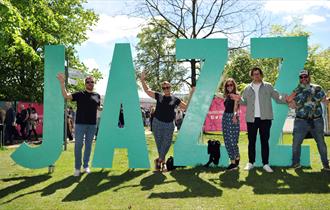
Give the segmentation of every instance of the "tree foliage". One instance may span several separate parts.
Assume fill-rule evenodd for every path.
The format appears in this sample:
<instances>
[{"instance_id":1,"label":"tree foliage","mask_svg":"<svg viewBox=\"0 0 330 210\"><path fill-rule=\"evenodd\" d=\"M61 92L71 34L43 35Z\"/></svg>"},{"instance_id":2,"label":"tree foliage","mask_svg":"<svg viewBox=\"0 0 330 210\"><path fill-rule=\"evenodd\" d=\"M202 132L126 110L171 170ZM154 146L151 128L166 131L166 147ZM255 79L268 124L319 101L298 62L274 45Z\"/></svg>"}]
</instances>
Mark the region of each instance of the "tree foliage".
<instances>
[{"instance_id":1,"label":"tree foliage","mask_svg":"<svg viewBox=\"0 0 330 210\"><path fill-rule=\"evenodd\" d=\"M74 46L87 40L86 32L95 24L98 19L97 15L91 10L84 9L82 5L86 0L2 0L0 7L0 80L4 83L0 91L0 100L42 101L43 91L43 68L44 46L49 45L63 44L66 48L66 56L71 67L87 72L87 68L78 59Z\"/></svg>"},{"instance_id":2,"label":"tree foliage","mask_svg":"<svg viewBox=\"0 0 330 210\"><path fill-rule=\"evenodd\" d=\"M157 91L161 91L161 82L165 81L169 81L173 86L173 90L178 90L187 79L184 78L186 71L182 66L176 63L175 56L175 40L172 34L163 28L169 27L167 22L163 20L156 20L148 23L141 31L137 36L139 40L136 47L137 55L135 62L137 69L138 69L137 74L138 77L142 70L147 71L147 75L146 79L151 89Z\"/></svg>"},{"instance_id":3,"label":"tree foliage","mask_svg":"<svg viewBox=\"0 0 330 210\"><path fill-rule=\"evenodd\" d=\"M252 59L248 50L246 49L239 49L232 52L229 57L229 61L225 69L225 74L224 79L230 77L234 78L239 85L240 90L244 88L246 84L250 82L249 71L252 67L258 66L263 70L265 75L264 80L270 82L274 85L278 75L278 69L280 65L281 59ZM312 82L322 86L326 90L330 90L330 49L323 50L317 45L309 45L308 50L308 56L304 68L310 72L312 78ZM283 26L279 25L271 25L270 36L305 36L309 37L312 33L305 31L301 24L297 21L291 28L287 28ZM298 74L297 77L297 84L298 82Z\"/></svg>"},{"instance_id":4,"label":"tree foliage","mask_svg":"<svg viewBox=\"0 0 330 210\"><path fill-rule=\"evenodd\" d=\"M252 35L259 36L263 33L264 25L264 15L262 14L260 9L262 5L256 2L233 0L210 0L206 1L190 0L165 0L161 1L157 0L146 0L138 6L138 13L142 16L150 17L155 20L160 17L168 24L158 25L169 33L175 38L183 38L187 39L223 37L229 38L230 45L231 49L241 48L247 45L247 39ZM198 66L199 61L192 59L190 61L191 75L191 85L195 86L198 73Z\"/></svg>"}]
</instances>

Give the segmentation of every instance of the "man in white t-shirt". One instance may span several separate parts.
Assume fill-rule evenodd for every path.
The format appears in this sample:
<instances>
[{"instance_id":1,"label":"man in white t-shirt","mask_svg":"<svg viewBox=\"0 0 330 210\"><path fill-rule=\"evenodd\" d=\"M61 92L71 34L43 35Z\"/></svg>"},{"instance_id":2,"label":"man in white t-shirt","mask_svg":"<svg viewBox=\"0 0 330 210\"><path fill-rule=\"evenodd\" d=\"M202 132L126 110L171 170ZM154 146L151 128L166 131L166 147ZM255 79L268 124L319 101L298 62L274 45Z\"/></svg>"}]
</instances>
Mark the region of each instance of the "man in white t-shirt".
<instances>
[{"instance_id":1,"label":"man in white t-shirt","mask_svg":"<svg viewBox=\"0 0 330 210\"><path fill-rule=\"evenodd\" d=\"M255 155L256 140L258 129L260 135L263 169L268 172L274 172L269 165L269 144L270 130L272 122L273 117L272 104L272 98L278 103L285 103L292 100L290 97L286 96L282 96L275 90L271 84L263 81L263 73L261 69L255 66L250 72L252 82L246 86L242 93L242 97L236 96L230 96L236 100L240 100L241 104L247 105L246 116L247 127L249 144L248 145L248 151L249 161L244 169L245 170L251 170L254 166L255 159L256 153Z\"/></svg>"}]
</instances>

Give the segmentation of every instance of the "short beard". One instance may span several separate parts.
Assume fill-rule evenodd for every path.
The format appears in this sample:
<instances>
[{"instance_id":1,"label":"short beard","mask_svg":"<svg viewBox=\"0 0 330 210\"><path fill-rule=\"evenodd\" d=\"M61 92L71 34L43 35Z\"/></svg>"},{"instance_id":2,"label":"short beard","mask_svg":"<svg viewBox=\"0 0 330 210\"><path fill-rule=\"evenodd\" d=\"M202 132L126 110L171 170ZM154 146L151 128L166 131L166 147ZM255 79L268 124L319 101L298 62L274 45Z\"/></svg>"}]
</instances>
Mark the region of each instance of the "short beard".
<instances>
[{"instance_id":1,"label":"short beard","mask_svg":"<svg viewBox=\"0 0 330 210\"><path fill-rule=\"evenodd\" d=\"M86 86L86 90L91 91L93 91L93 87L90 88L89 86Z\"/></svg>"}]
</instances>

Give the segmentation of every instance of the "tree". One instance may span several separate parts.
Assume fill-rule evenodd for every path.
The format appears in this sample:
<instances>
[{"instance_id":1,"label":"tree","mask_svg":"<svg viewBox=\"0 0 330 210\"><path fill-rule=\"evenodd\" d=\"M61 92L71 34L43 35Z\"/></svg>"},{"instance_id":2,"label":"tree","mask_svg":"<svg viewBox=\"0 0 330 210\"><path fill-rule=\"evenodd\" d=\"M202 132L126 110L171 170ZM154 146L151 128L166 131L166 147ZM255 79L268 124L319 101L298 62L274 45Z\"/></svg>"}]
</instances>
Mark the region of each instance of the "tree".
<instances>
[{"instance_id":1,"label":"tree","mask_svg":"<svg viewBox=\"0 0 330 210\"><path fill-rule=\"evenodd\" d=\"M311 75L311 82L320 85L325 91L329 91L330 89L330 48L321 51L319 46L313 46L315 47L310 47L307 61L305 65L305 69L309 71Z\"/></svg>"},{"instance_id":2,"label":"tree","mask_svg":"<svg viewBox=\"0 0 330 210\"><path fill-rule=\"evenodd\" d=\"M225 68L225 74L224 79L230 77L234 78L239 85L239 90L242 90L246 84L250 82L249 71L252 67L257 66L262 68L264 72L265 77L264 79L274 85L278 75L278 70L281 60L279 59L251 59L250 55L248 50L244 49L238 49L231 52L229 57L229 61ZM311 74L312 82L322 86L326 90L330 90L330 49L321 50L320 46L316 45L309 45L308 50L308 56L304 68L308 70ZM293 23L292 27L287 27L280 25L272 25L270 29L270 36L305 36L309 37L312 33L305 31L299 21ZM298 84L298 78L297 81Z\"/></svg>"},{"instance_id":3,"label":"tree","mask_svg":"<svg viewBox=\"0 0 330 210\"><path fill-rule=\"evenodd\" d=\"M145 2L138 7L139 15L150 17L154 20L160 17L163 18L167 25L158 25L176 38L183 38L187 39L223 37L229 38L230 45L231 49L241 48L247 46L246 39L252 35L260 36L262 34L264 27L263 25L264 19L260 13L261 4L254 2L247 2L236 0L212 0L208 1L186 0L166 0L162 1L154 0L145 0ZM198 61L194 59L189 60L191 69L191 83L194 87L196 83Z\"/></svg>"},{"instance_id":4,"label":"tree","mask_svg":"<svg viewBox=\"0 0 330 210\"><path fill-rule=\"evenodd\" d=\"M231 52L229 56L229 60L227 65L225 66L224 75L224 80L230 77L234 79L238 85L238 90L242 90L246 85L252 81L249 75L250 71L253 67L259 67L263 70L264 76L264 80L273 84L274 85L278 75L278 67L281 59L273 59L269 58L261 59L251 59L249 50L243 49L238 49ZM222 80L220 87L221 89L223 81Z\"/></svg>"},{"instance_id":5,"label":"tree","mask_svg":"<svg viewBox=\"0 0 330 210\"><path fill-rule=\"evenodd\" d=\"M74 46L81 43L87 39L86 32L95 24L98 19L97 15L92 11L83 8L82 4L86 0L59 0L55 1L51 0L3 0L0 5L0 78L3 83L3 87L0 91L0 100L42 101L43 91L43 67L44 45L64 44L66 48L66 55L71 67L87 72L87 68L77 58Z\"/></svg>"},{"instance_id":6,"label":"tree","mask_svg":"<svg viewBox=\"0 0 330 210\"><path fill-rule=\"evenodd\" d=\"M149 22L141 31L138 35L139 42L136 47L137 55L135 62L137 69L138 69L137 73L138 77L142 70L148 71L146 79L153 90L157 91L161 91L161 87L160 83L166 80L173 84L173 90L179 90L183 83L184 82L188 83L185 77L186 70L180 65L175 61L175 40L172 34L168 33L168 31L164 30L165 27L169 27L167 22L163 20L156 20L156 22L154 21Z\"/></svg>"}]
</instances>

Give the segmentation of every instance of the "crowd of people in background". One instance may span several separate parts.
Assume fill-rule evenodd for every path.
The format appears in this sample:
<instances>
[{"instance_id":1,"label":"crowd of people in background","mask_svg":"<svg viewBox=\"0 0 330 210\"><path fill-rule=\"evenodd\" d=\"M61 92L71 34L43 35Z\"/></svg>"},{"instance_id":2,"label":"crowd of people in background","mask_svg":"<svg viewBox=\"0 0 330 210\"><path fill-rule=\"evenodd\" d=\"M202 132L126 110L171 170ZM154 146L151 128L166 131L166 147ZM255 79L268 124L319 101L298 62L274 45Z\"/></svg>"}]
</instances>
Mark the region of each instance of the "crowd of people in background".
<instances>
[{"instance_id":1,"label":"crowd of people in background","mask_svg":"<svg viewBox=\"0 0 330 210\"><path fill-rule=\"evenodd\" d=\"M27 142L38 141L37 127L39 124L39 117L35 107L33 107L30 103L26 109L24 104L20 104L20 109L16 110L12 102L5 102L4 109L0 109L0 116L1 132L4 133L3 138L5 145L11 145L17 142L25 141Z\"/></svg>"},{"instance_id":2,"label":"crowd of people in background","mask_svg":"<svg viewBox=\"0 0 330 210\"><path fill-rule=\"evenodd\" d=\"M153 130L152 125L155 114L155 106L151 106L148 108L141 107L142 118L144 127L146 127L150 129L151 132ZM183 120L183 119L185 115L185 111L179 109L175 109L175 118L174 122L175 126L175 130L179 131L181 127ZM122 121L120 120L124 117L120 117L119 121ZM122 111L121 109L121 115L119 116L122 116Z\"/></svg>"}]
</instances>

